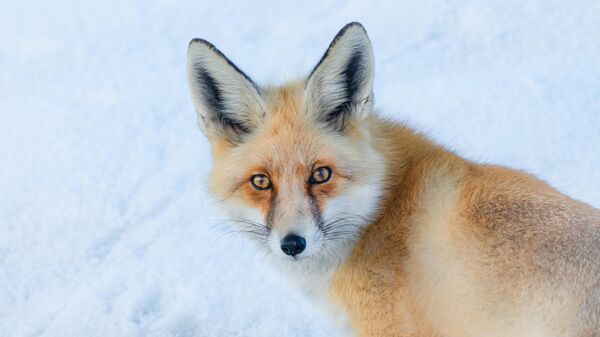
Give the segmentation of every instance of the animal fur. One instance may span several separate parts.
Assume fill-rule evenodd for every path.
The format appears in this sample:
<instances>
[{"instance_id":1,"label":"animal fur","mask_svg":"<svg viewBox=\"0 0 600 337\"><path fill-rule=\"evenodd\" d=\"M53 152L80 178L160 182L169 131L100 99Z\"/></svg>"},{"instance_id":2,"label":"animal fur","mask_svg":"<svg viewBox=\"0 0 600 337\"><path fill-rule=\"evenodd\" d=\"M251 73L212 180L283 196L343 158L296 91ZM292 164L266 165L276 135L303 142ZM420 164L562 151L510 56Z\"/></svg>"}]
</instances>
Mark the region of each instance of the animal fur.
<instances>
[{"instance_id":1,"label":"animal fur","mask_svg":"<svg viewBox=\"0 0 600 337\"><path fill-rule=\"evenodd\" d=\"M194 39L188 49L189 82L200 125L212 146L213 166L209 180L211 193L220 200L239 230L247 234L289 280L332 315L349 333L359 336L463 336L531 336L582 337L600 336L600 211L561 194L542 181L515 170L467 161L435 144L405 126L382 117L373 110L374 57L368 35L359 23L350 23L341 30L309 77L277 87L259 87L207 41ZM289 232L306 237L306 250L291 258L280 251L280 242ZM331 168L331 180L320 185L307 182L317 167ZM269 190L255 190L248 181L255 174L265 174L272 184Z\"/></svg>"}]
</instances>

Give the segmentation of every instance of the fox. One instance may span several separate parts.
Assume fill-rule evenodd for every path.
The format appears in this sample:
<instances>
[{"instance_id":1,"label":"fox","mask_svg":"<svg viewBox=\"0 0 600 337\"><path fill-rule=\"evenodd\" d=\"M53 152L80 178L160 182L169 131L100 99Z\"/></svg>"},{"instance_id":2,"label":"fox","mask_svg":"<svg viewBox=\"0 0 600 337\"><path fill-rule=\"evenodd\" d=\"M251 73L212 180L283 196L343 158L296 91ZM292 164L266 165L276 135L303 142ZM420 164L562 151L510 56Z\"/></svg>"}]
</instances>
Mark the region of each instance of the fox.
<instances>
[{"instance_id":1,"label":"fox","mask_svg":"<svg viewBox=\"0 0 600 337\"><path fill-rule=\"evenodd\" d=\"M308 76L279 85L259 86L211 43L202 39L192 39L187 50L187 78L200 129L210 143L212 164L207 181L208 190L230 218L235 230L252 241L281 274L348 336L447 337L517 336L600 337L600 210L557 191L547 183L521 171L490 164L480 164L463 158L402 123L380 114L374 106L374 52L366 30L360 23L351 22L340 30Z\"/></svg>"}]
</instances>

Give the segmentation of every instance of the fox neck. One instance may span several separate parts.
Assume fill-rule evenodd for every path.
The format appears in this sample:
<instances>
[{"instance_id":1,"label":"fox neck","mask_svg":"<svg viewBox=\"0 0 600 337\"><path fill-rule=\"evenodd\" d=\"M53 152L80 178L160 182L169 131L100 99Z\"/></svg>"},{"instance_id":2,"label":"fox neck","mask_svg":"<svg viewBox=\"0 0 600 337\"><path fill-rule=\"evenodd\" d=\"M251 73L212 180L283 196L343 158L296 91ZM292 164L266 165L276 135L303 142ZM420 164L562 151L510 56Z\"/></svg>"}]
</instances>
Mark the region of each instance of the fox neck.
<instances>
[{"instance_id":1,"label":"fox neck","mask_svg":"<svg viewBox=\"0 0 600 337\"><path fill-rule=\"evenodd\" d=\"M373 149L380 153L385 162L384 192L380 204L384 201L398 192L397 188L405 179L406 175L414 165L423 159L436 153L441 153L446 152L426 138L403 124L387 120L373 113L367 120L372 138Z\"/></svg>"}]
</instances>

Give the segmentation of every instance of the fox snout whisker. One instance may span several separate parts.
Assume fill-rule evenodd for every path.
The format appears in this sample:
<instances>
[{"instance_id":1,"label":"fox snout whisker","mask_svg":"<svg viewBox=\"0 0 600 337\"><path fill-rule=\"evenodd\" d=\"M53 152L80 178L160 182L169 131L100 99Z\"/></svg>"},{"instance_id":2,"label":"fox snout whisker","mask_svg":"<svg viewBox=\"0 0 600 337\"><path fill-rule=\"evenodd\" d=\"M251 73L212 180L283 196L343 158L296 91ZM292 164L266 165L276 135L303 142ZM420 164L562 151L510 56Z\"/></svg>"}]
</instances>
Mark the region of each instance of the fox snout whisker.
<instances>
[{"instance_id":1,"label":"fox snout whisker","mask_svg":"<svg viewBox=\"0 0 600 337\"><path fill-rule=\"evenodd\" d=\"M341 213L334 216L320 224L319 227L323 234L323 238L327 241L345 240L359 235L361 227L368 222L368 218L358 215L346 213Z\"/></svg>"}]
</instances>

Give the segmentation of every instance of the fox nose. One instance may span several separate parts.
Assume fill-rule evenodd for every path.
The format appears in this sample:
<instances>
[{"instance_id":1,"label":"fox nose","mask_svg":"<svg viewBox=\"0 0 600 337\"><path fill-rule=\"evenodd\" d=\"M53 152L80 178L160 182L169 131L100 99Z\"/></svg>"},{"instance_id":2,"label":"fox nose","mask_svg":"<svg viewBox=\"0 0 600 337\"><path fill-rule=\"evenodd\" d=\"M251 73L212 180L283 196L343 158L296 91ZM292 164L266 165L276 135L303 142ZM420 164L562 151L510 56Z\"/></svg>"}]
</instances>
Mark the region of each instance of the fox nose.
<instances>
[{"instance_id":1,"label":"fox nose","mask_svg":"<svg viewBox=\"0 0 600 337\"><path fill-rule=\"evenodd\" d=\"M294 234L288 234L281 242L281 249L286 255L295 256L299 254L304 250L306 246L306 242L304 238Z\"/></svg>"}]
</instances>

